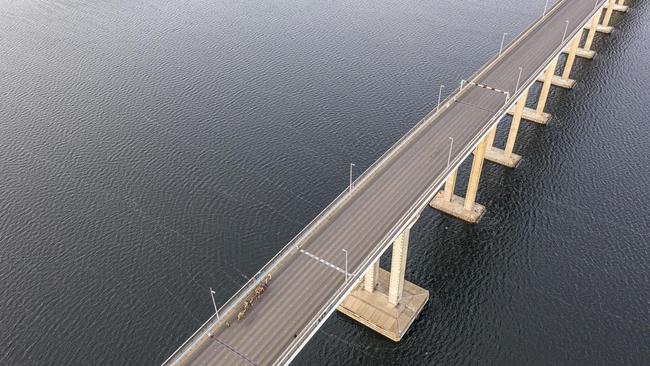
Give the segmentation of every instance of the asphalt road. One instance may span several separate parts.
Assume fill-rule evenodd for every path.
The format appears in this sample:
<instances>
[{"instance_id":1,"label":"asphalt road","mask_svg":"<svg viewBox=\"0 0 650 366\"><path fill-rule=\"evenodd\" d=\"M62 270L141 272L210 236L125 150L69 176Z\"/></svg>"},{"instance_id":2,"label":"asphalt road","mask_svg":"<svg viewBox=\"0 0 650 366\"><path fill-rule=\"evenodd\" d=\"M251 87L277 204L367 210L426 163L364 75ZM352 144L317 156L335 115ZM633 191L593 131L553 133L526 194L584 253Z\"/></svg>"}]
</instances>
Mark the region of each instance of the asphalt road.
<instances>
[{"instance_id":1,"label":"asphalt road","mask_svg":"<svg viewBox=\"0 0 650 366\"><path fill-rule=\"evenodd\" d=\"M422 195L445 180L450 136L454 139L453 157L461 158L465 149L472 146L505 102L505 94L470 85L464 93L392 158L364 185L355 189L349 200L329 218L328 223L301 245L304 252L297 252L273 279L269 288L242 321L232 322L230 327L219 330L213 338L203 337L196 350L188 354L184 361L193 365L272 365L288 350L293 353L301 337L296 338L312 320L319 317L321 309L336 296L344 284L345 248L349 254L349 271L361 273L362 265L390 234L401 227L403 218L417 208L426 207L427 202L422 200ZM580 28L594 10L594 0L564 0L552 13L537 25L495 63L478 76L477 82L513 93L519 72L519 66L523 68L522 80L533 80L538 69L552 56L562 41L566 19L569 23L568 34ZM313 257L323 259L324 263Z\"/></svg>"}]
</instances>

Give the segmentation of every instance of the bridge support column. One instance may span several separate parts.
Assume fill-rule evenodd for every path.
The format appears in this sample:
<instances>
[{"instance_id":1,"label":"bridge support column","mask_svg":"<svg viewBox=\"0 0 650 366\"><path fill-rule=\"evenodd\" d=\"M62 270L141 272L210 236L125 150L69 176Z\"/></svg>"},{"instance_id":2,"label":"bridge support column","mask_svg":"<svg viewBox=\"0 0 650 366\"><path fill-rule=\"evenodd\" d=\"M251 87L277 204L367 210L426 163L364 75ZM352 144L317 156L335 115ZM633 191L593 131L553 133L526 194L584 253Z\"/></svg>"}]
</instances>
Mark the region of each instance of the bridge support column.
<instances>
[{"instance_id":1,"label":"bridge support column","mask_svg":"<svg viewBox=\"0 0 650 366\"><path fill-rule=\"evenodd\" d=\"M581 40L582 34L577 34L570 43L568 50L565 50L568 54L563 71L561 76L553 74L551 78L551 84L560 87L567 89L573 88L576 82L575 80L569 78L572 70L573 65L575 61L577 50ZM538 77L538 81L544 82L546 77L541 75Z\"/></svg>"},{"instance_id":2,"label":"bridge support column","mask_svg":"<svg viewBox=\"0 0 650 366\"><path fill-rule=\"evenodd\" d=\"M590 24L586 28L588 31L586 39L583 47L576 50L576 56L588 59L593 59L596 53L595 51L591 50L596 31L602 12L600 11L595 14L591 20ZM567 50L563 51L567 53Z\"/></svg>"},{"instance_id":3,"label":"bridge support column","mask_svg":"<svg viewBox=\"0 0 650 366\"><path fill-rule=\"evenodd\" d=\"M609 0L607 4L605 6L606 11L601 25L604 27L608 27L611 28L610 32L606 32L610 34L613 29L609 24L616 4L616 0Z\"/></svg>"},{"instance_id":4,"label":"bridge support column","mask_svg":"<svg viewBox=\"0 0 650 366\"><path fill-rule=\"evenodd\" d=\"M544 110L550 90L552 77L554 75L559 56L549 63L544 73L543 82L536 108L535 110L524 106L522 113L522 118L529 121L541 124L547 124L551 118L551 114L543 112ZM507 114L514 115L514 109L510 109Z\"/></svg>"},{"instance_id":5,"label":"bridge support column","mask_svg":"<svg viewBox=\"0 0 650 366\"><path fill-rule=\"evenodd\" d=\"M443 196L442 198L447 202L451 202L454 196L454 192L457 174L457 169L455 169L447 179L445 183L445 187L443 192Z\"/></svg>"},{"instance_id":6,"label":"bridge support column","mask_svg":"<svg viewBox=\"0 0 650 366\"><path fill-rule=\"evenodd\" d=\"M486 142L486 154L493 149L494 142L498 125L498 121L490 131L487 135L485 140Z\"/></svg>"},{"instance_id":7,"label":"bridge support column","mask_svg":"<svg viewBox=\"0 0 650 366\"><path fill-rule=\"evenodd\" d=\"M392 252L390 277L389 286L388 302L393 305L396 306L402 298L407 254L410 228L400 234L397 239L393 243L393 248Z\"/></svg>"},{"instance_id":8,"label":"bridge support column","mask_svg":"<svg viewBox=\"0 0 650 366\"><path fill-rule=\"evenodd\" d=\"M570 79L570 74L572 70L575 61L576 55L577 50L581 41L581 34L577 34L574 38L570 44L569 52L565 64L561 78L564 83L572 88L575 84L575 80Z\"/></svg>"},{"instance_id":9,"label":"bridge support column","mask_svg":"<svg viewBox=\"0 0 650 366\"><path fill-rule=\"evenodd\" d=\"M483 163L486 150L487 142L489 139L489 133L487 137L480 142L474 152L468 185L464 202L464 209L469 211L473 209L476 204L475 200L482 171ZM481 206L483 212L485 211L485 207Z\"/></svg>"},{"instance_id":10,"label":"bridge support column","mask_svg":"<svg viewBox=\"0 0 650 366\"><path fill-rule=\"evenodd\" d=\"M487 143L491 140L490 135L494 131L490 131L488 135L483 138L476 148L472 160L472 166L465 198L460 197L453 194L453 188L447 191L447 187L454 186L449 184L450 177L455 183L456 175L456 171L447 179L445 191L439 192L428 205L433 208L455 217L459 218L470 223L474 223L478 222L485 212L487 208L475 202L476 196L486 150Z\"/></svg>"},{"instance_id":11,"label":"bridge support column","mask_svg":"<svg viewBox=\"0 0 650 366\"><path fill-rule=\"evenodd\" d=\"M507 167L514 168L519 164L522 158L521 156L513 153L513 150L517 135L523 111L524 110L528 95L528 90L526 90L519 98L516 103L514 109L514 113L510 127L506 144L504 150L494 147L487 151L486 152L485 159L495 163L497 163Z\"/></svg>"},{"instance_id":12,"label":"bridge support column","mask_svg":"<svg viewBox=\"0 0 650 366\"><path fill-rule=\"evenodd\" d=\"M595 30L598 32L608 34L612 33L613 27L609 25L613 11L616 4L616 0L609 0L607 4L604 5L603 9L605 10L605 14L602 23L596 25ZM591 24L586 27L586 29L590 29L593 27Z\"/></svg>"},{"instance_id":13,"label":"bridge support column","mask_svg":"<svg viewBox=\"0 0 650 366\"><path fill-rule=\"evenodd\" d=\"M405 280L405 273L410 227L409 225L393 242L391 272L379 268L378 260L366 271L365 280L357 286L339 306L337 310L379 333L396 342L400 340L418 315L429 298L429 292L410 282ZM372 291L368 291L369 275L373 276L376 267L377 272L376 283L373 287Z\"/></svg>"},{"instance_id":14,"label":"bridge support column","mask_svg":"<svg viewBox=\"0 0 650 366\"><path fill-rule=\"evenodd\" d=\"M379 260L376 260L370 267L366 273L364 277L364 290L368 292L374 292L378 283L379 264Z\"/></svg>"},{"instance_id":15,"label":"bridge support column","mask_svg":"<svg viewBox=\"0 0 650 366\"><path fill-rule=\"evenodd\" d=\"M629 7L623 3L625 3L625 0L619 0L617 1L616 1L613 7L614 12L615 11L622 12L627 12L629 9ZM609 5L609 3L604 6L606 7L610 6Z\"/></svg>"}]
</instances>

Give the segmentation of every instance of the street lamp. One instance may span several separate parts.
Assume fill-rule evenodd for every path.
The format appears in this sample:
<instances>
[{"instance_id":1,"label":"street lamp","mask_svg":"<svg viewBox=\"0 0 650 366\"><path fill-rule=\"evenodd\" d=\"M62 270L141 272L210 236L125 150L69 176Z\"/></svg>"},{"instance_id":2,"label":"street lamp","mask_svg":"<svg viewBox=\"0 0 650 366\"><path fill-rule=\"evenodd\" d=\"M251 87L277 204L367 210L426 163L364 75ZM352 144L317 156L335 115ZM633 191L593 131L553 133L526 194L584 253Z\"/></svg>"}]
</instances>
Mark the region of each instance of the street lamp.
<instances>
[{"instance_id":1,"label":"street lamp","mask_svg":"<svg viewBox=\"0 0 650 366\"><path fill-rule=\"evenodd\" d=\"M569 24L569 20L565 20L565 24L566 23L562 39L562 42L564 42L568 29Z\"/></svg>"},{"instance_id":2,"label":"street lamp","mask_svg":"<svg viewBox=\"0 0 650 366\"><path fill-rule=\"evenodd\" d=\"M210 290L211 296L215 311L217 318L218 322L220 320L218 310L214 297L215 291L211 290L213 289L211 287Z\"/></svg>"},{"instance_id":3,"label":"street lamp","mask_svg":"<svg viewBox=\"0 0 650 366\"><path fill-rule=\"evenodd\" d=\"M545 6L544 7L543 16L545 15L548 7L548 4L549 0L546 0Z\"/></svg>"},{"instance_id":4,"label":"street lamp","mask_svg":"<svg viewBox=\"0 0 650 366\"><path fill-rule=\"evenodd\" d=\"M448 138L451 140L450 145L448 157L448 162L447 166L451 165L450 164L451 156L453 145L453 141L455 140L451 137Z\"/></svg>"},{"instance_id":5,"label":"street lamp","mask_svg":"<svg viewBox=\"0 0 650 366\"><path fill-rule=\"evenodd\" d=\"M501 55L504 44L505 39L506 35L508 35L507 31L506 33L503 33L502 40L501 39L501 44L499 52L499 56Z\"/></svg>"},{"instance_id":6,"label":"street lamp","mask_svg":"<svg viewBox=\"0 0 650 366\"><path fill-rule=\"evenodd\" d=\"M439 90L439 94L437 106L437 111L439 111L439 108L441 100L441 96L442 90L444 86L445 85L441 84Z\"/></svg>"},{"instance_id":7,"label":"street lamp","mask_svg":"<svg viewBox=\"0 0 650 366\"><path fill-rule=\"evenodd\" d=\"M342 249L345 254L345 281L347 284L348 278L348 253L346 249Z\"/></svg>"},{"instance_id":8,"label":"street lamp","mask_svg":"<svg viewBox=\"0 0 650 366\"><path fill-rule=\"evenodd\" d=\"M523 69L522 67L519 67L519 72L517 81L515 90L515 94L517 93L519 86L520 80L522 75Z\"/></svg>"},{"instance_id":9,"label":"street lamp","mask_svg":"<svg viewBox=\"0 0 650 366\"><path fill-rule=\"evenodd\" d=\"M353 191L352 190L352 169L355 165L354 163L350 163L350 167L349 182L349 192Z\"/></svg>"}]
</instances>

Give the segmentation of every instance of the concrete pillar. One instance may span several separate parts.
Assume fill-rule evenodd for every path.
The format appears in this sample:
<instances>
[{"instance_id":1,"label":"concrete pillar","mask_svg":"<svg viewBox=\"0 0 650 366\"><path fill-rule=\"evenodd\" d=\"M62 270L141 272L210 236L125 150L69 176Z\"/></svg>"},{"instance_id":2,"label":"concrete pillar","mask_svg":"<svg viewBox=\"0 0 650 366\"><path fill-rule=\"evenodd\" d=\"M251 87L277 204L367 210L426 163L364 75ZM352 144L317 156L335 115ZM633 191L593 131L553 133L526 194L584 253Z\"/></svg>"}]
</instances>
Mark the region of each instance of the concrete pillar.
<instances>
[{"instance_id":1,"label":"concrete pillar","mask_svg":"<svg viewBox=\"0 0 650 366\"><path fill-rule=\"evenodd\" d=\"M548 66L545 72L543 85L541 90L536 109L536 114L541 115L544 111L550 89L552 82L552 78L555 72L559 56L554 58Z\"/></svg>"},{"instance_id":2,"label":"concrete pillar","mask_svg":"<svg viewBox=\"0 0 650 366\"><path fill-rule=\"evenodd\" d=\"M595 14L591 21L586 40L583 49L585 51L590 51L592 46L593 41L595 36L597 27L602 13L602 11L600 11Z\"/></svg>"},{"instance_id":3,"label":"concrete pillar","mask_svg":"<svg viewBox=\"0 0 650 366\"><path fill-rule=\"evenodd\" d=\"M499 123L497 123L488 134L486 137L486 151L488 151L492 150L492 149L494 142L495 137L498 124Z\"/></svg>"},{"instance_id":4,"label":"concrete pillar","mask_svg":"<svg viewBox=\"0 0 650 366\"><path fill-rule=\"evenodd\" d=\"M449 202L451 202L453 197L455 186L457 174L457 169L454 169L454 170L451 174L447 179L445 183L444 195L444 199Z\"/></svg>"},{"instance_id":5,"label":"concrete pillar","mask_svg":"<svg viewBox=\"0 0 650 366\"><path fill-rule=\"evenodd\" d=\"M547 124L550 120L552 116L544 111L551 85L563 83L561 77L554 75L559 57L559 55L552 60L543 73L539 76L537 80L543 83L538 100L537 105L535 109L524 107L522 114L523 119L536 123L543 124ZM514 108L510 108L507 113L514 116ZM562 85L570 89L571 85ZM488 160L492 160L492 158L488 153Z\"/></svg>"},{"instance_id":6,"label":"concrete pillar","mask_svg":"<svg viewBox=\"0 0 650 366\"><path fill-rule=\"evenodd\" d=\"M410 224L393 242L391 271L380 268L378 260L372 264L366 273L363 285L356 286L337 308L337 310L362 324L396 342L400 341L421 311L429 298L429 292L404 278L410 228ZM377 269L376 281L370 281L368 277L375 276L374 269ZM370 283L375 284L371 290L365 287Z\"/></svg>"},{"instance_id":7,"label":"concrete pillar","mask_svg":"<svg viewBox=\"0 0 650 366\"><path fill-rule=\"evenodd\" d=\"M512 114L514 114L510 128L506 145L506 149L509 149L508 152L497 147L493 146L494 138L496 131L496 127L486 136L486 150L484 159L510 168L515 168L521 160L521 156L512 153L512 152L518 129L524 110L529 89L527 88L519 98L512 109Z\"/></svg>"},{"instance_id":8,"label":"concrete pillar","mask_svg":"<svg viewBox=\"0 0 650 366\"><path fill-rule=\"evenodd\" d=\"M479 143L475 150L472 162L472 166L471 170L466 194L464 202L464 210L471 210L474 205L476 196L481 173L486 149L487 136Z\"/></svg>"},{"instance_id":9,"label":"concrete pillar","mask_svg":"<svg viewBox=\"0 0 650 366\"><path fill-rule=\"evenodd\" d=\"M570 44L569 52L567 58L562 75L562 79L567 83L569 83L569 77L575 60L576 54L579 44L581 40L581 34L577 34L574 38Z\"/></svg>"},{"instance_id":10,"label":"concrete pillar","mask_svg":"<svg viewBox=\"0 0 650 366\"><path fill-rule=\"evenodd\" d=\"M529 89L527 89L519 98L515 105L514 113L508 135L507 140L504 151L505 158L510 158L512 154L522 116L526 103L528 95Z\"/></svg>"},{"instance_id":11,"label":"concrete pillar","mask_svg":"<svg viewBox=\"0 0 650 366\"><path fill-rule=\"evenodd\" d=\"M373 263L368 270L365 275L364 280L364 289L369 292L374 292L377 284L379 280L378 278L379 266L379 259Z\"/></svg>"},{"instance_id":12,"label":"concrete pillar","mask_svg":"<svg viewBox=\"0 0 650 366\"><path fill-rule=\"evenodd\" d=\"M603 20L602 24L596 23L595 29L597 33L598 32L607 34L612 33L614 28L608 24L610 20L612 12L618 8L618 5L614 4L616 0L609 0L604 6L598 15L598 22L602 14L604 14ZM594 28L593 24L590 24L585 27L590 30Z\"/></svg>"},{"instance_id":13,"label":"concrete pillar","mask_svg":"<svg viewBox=\"0 0 650 366\"><path fill-rule=\"evenodd\" d=\"M404 285L406 261L407 256L410 228L408 228L402 232L392 244L393 250L392 249L391 267L389 284L388 302L395 307L401 299Z\"/></svg>"},{"instance_id":14,"label":"concrete pillar","mask_svg":"<svg viewBox=\"0 0 650 366\"><path fill-rule=\"evenodd\" d=\"M602 26L606 27L609 26L609 21L610 23L612 13L613 13L616 2L616 0L609 0L606 10L605 15L603 19Z\"/></svg>"}]
</instances>

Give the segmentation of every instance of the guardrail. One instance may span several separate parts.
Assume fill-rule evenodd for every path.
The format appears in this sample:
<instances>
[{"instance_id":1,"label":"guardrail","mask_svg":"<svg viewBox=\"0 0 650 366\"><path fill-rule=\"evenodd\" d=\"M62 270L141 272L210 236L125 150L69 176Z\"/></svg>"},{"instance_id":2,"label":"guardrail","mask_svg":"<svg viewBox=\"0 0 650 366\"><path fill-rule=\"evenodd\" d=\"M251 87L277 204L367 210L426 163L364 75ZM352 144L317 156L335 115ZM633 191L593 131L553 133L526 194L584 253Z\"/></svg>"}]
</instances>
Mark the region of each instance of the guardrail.
<instances>
[{"instance_id":1,"label":"guardrail","mask_svg":"<svg viewBox=\"0 0 650 366\"><path fill-rule=\"evenodd\" d=\"M173 353L164 361L162 365L176 365L200 345L214 328L224 325L237 311L238 307L262 279L280 269L282 264L302 248L301 244L307 241L320 227L325 219L336 214L345 203L364 187L370 183L384 165L440 115L446 112L450 105L452 98L461 98L466 89L458 87L439 104L440 108L435 108L424 117L396 142L354 181L356 187L351 192L347 189L342 192L234 294L219 309L219 320L215 313ZM312 319L280 357L276 364L282 364L291 360L295 354L313 334L325 316L331 314L347 292L351 290L370 264L390 245L391 241L410 220L414 213L421 211L422 207L419 205L407 211L396 227L391 230L373 253L354 271L351 279L342 286L327 304L322 307L317 318ZM427 197L434 195L448 175L468 156L485 134L503 115L526 87L521 87L474 138L461 152L441 175L442 179L437 179L425 193L423 199L426 205ZM496 54L471 76L466 80L475 81L484 73L490 70L494 64L508 55L519 42L541 22L559 9L560 5L571 0L561 0L512 40L508 44L501 54ZM532 84L550 61L560 53L577 32L582 30L586 22L592 18L596 11L599 11L607 0L601 0L589 17L560 44L558 51L551 56L535 74L521 84L527 86Z\"/></svg>"},{"instance_id":2,"label":"guardrail","mask_svg":"<svg viewBox=\"0 0 650 366\"><path fill-rule=\"evenodd\" d=\"M325 316L332 313L346 294L351 291L356 283L365 273L367 269L390 245L395 237L401 233L404 227L410 223L412 217L421 211L423 207L417 207L408 209L403 218L386 236L374 252L353 273L350 279L317 314L321 314L318 318L311 321L298 336L297 340L293 342L293 346L285 351L275 365L281 365L291 360L302 346L309 339ZM566 38L549 58L545 60L542 64L522 85L509 100L489 121L454 160L441 175L442 179L437 179L417 202L424 202L424 207L430 201L454 169L464 161L494 124L504 116L509 108L526 89L536 81L537 77L555 57L560 54L568 43L578 32L582 30L585 23L593 17L594 13L603 7L595 7L593 12ZM561 4L569 0L564 0L556 3L548 12L527 28L508 44L508 49L491 59L467 80L475 80L483 73L487 71L499 60L505 55L538 24L557 10ZM424 125L434 117L438 115L438 111L434 109L407 134L416 133L415 129ZM459 87L445 99L444 105L453 97L457 98L461 95ZM603 4L608 0L602 0Z\"/></svg>"}]
</instances>

